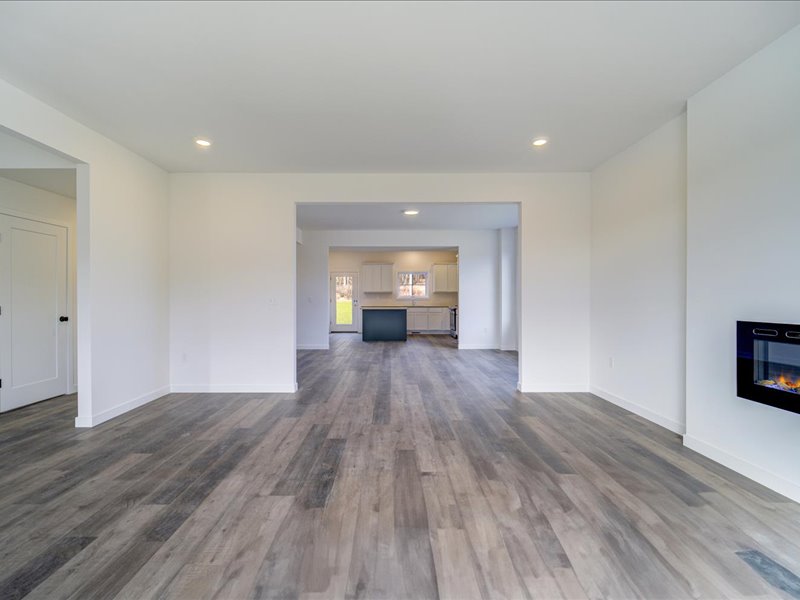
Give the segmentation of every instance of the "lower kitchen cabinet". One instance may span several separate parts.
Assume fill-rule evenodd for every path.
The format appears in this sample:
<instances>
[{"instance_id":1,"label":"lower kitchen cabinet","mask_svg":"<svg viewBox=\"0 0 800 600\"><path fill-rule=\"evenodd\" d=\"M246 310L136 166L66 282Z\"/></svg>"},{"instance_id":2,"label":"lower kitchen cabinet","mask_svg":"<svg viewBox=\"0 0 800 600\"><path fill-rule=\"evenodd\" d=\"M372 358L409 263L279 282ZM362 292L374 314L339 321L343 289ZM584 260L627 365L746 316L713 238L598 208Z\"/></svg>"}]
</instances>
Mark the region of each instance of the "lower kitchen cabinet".
<instances>
[{"instance_id":1,"label":"lower kitchen cabinet","mask_svg":"<svg viewBox=\"0 0 800 600\"><path fill-rule=\"evenodd\" d=\"M434 308L414 307L408 309L408 330L414 332L449 333L449 308Z\"/></svg>"}]
</instances>

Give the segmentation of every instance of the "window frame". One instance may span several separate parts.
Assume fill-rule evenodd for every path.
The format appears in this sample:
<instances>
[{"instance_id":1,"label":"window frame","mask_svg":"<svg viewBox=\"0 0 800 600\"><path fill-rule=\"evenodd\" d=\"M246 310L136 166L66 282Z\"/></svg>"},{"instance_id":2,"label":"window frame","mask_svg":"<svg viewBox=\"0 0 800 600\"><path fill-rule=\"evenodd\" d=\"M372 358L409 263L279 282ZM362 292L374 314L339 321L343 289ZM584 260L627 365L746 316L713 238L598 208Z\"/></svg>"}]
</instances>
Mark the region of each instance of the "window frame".
<instances>
[{"instance_id":1,"label":"window frame","mask_svg":"<svg viewBox=\"0 0 800 600\"><path fill-rule=\"evenodd\" d=\"M398 300L423 300L430 299L431 285L430 271L418 270L414 271L406 270L396 272L395 298ZM413 289L413 281L414 275L425 275L425 294L420 296L408 295L401 295L400 291L401 285L401 276L410 274L412 277L412 291Z\"/></svg>"}]
</instances>

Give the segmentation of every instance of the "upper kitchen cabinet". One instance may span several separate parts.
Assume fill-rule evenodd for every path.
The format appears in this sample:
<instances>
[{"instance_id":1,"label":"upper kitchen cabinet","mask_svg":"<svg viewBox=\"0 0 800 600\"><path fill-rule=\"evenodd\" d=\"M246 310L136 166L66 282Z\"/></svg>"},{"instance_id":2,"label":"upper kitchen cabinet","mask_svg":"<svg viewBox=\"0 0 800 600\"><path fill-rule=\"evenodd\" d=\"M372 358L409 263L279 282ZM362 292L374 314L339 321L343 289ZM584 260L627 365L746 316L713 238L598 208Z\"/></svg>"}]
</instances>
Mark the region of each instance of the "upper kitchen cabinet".
<instances>
[{"instance_id":1,"label":"upper kitchen cabinet","mask_svg":"<svg viewBox=\"0 0 800 600\"><path fill-rule=\"evenodd\" d=\"M393 292L393 264L371 264L362 264L362 291L366 293L389 293Z\"/></svg>"},{"instance_id":2,"label":"upper kitchen cabinet","mask_svg":"<svg viewBox=\"0 0 800 600\"><path fill-rule=\"evenodd\" d=\"M441 292L458 292L458 264L435 264L432 266L433 280L433 285L432 289L434 293Z\"/></svg>"}]
</instances>

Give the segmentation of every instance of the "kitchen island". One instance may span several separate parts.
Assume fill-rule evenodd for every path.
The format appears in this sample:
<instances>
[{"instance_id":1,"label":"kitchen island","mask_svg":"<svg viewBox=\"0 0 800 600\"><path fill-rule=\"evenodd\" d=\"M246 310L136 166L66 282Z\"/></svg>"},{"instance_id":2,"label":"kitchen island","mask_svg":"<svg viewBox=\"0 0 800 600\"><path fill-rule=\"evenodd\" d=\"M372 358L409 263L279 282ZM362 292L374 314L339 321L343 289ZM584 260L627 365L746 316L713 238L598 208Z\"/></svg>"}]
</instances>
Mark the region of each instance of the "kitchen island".
<instances>
[{"instance_id":1,"label":"kitchen island","mask_svg":"<svg viewBox=\"0 0 800 600\"><path fill-rule=\"evenodd\" d=\"M384 307L374 306L366 307L362 306L362 341L407 341L407 309L403 307Z\"/></svg>"}]
</instances>

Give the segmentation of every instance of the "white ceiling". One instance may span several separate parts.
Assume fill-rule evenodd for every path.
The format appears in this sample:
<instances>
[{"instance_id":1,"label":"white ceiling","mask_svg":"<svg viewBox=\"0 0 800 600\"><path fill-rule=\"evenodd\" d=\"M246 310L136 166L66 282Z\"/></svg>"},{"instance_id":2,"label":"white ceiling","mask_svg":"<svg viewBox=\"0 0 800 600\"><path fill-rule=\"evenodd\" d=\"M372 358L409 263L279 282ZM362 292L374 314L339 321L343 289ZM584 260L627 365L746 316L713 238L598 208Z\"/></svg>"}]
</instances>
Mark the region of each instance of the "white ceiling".
<instances>
[{"instance_id":1,"label":"white ceiling","mask_svg":"<svg viewBox=\"0 0 800 600\"><path fill-rule=\"evenodd\" d=\"M76 198L76 169L46 168L42 169L34 168L14 169L0 169L0 177L12 180L70 198Z\"/></svg>"},{"instance_id":2,"label":"white ceiling","mask_svg":"<svg viewBox=\"0 0 800 600\"><path fill-rule=\"evenodd\" d=\"M171 171L370 172L566 171L591 169L681 112L688 97L800 22L799 2L442 2L0 2L0 76ZM200 134L213 138L214 146L206 153L195 148L192 139ZM529 148L531 139L544 134L552 141L543 151Z\"/></svg>"},{"instance_id":3,"label":"white ceiling","mask_svg":"<svg viewBox=\"0 0 800 600\"><path fill-rule=\"evenodd\" d=\"M448 229L460 230L473 229L495 229L518 226L518 205L502 203L490 204L456 204L452 203L398 204L391 203L373 204L358 204L300 204L297 208L297 226L304 230L345 230L378 229L385 230ZM405 216L403 210L416 208L421 212L415 216Z\"/></svg>"}]
</instances>

